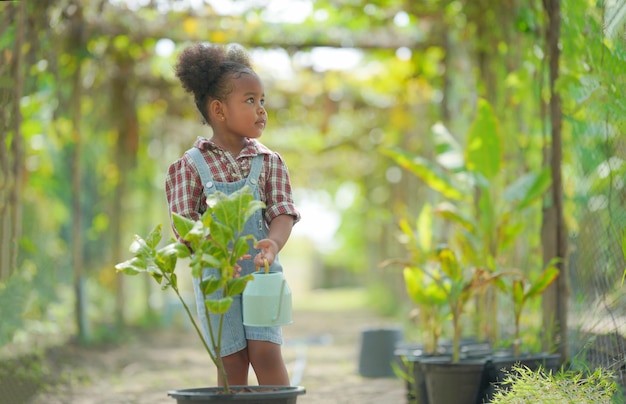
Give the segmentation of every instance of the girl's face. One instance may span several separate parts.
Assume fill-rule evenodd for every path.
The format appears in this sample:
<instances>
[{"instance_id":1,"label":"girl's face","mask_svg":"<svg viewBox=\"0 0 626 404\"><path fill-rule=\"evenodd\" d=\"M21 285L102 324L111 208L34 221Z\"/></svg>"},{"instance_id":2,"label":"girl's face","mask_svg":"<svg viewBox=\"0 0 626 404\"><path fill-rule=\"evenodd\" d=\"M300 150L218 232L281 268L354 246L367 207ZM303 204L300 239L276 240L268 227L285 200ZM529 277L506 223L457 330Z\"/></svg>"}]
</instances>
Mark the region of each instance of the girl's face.
<instances>
[{"instance_id":1,"label":"girl's face","mask_svg":"<svg viewBox=\"0 0 626 404\"><path fill-rule=\"evenodd\" d=\"M238 137L259 138L262 134L267 122L267 115L264 106L264 91L263 86L260 80L256 75L248 74L244 74L237 78L230 79L233 89L224 102L223 115L224 128L227 133Z\"/></svg>"}]
</instances>

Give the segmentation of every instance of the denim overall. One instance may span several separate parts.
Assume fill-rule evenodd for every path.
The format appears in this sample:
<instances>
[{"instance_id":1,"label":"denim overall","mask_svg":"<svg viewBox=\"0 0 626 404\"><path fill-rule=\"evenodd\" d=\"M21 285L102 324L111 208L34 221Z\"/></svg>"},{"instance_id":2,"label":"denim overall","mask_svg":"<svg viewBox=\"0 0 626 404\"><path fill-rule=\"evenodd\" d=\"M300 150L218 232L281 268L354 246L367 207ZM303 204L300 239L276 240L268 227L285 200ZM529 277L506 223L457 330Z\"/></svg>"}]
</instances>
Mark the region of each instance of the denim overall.
<instances>
[{"instance_id":1,"label":"denim overall","mask_svg":"<svg viewBox=\"0 0 626 404\"><path fill-rule=\"evenodd\" d=\"M226 356L247 348L247 340L259 340L282 344L282 331L280 327L255 327L243 325L242 298L241 294L233 297L232 305L224 317L222 332L221 356ZM218 191L228 195L239 190L247 185L251 190L256 200L261 200L258 185L258 181L264 158L262 154L255 156L252 161L250 172L247 178L233 182L217 182L213 180L209 167L200 150L195 147L186 152L192 157L199 175L204 186L204 193L207 197ZM207 319L204 307L204 298L200 288L200 280L193 277L193 284L196 301L197 311L207 345L212 349ZM266 238L268 231L264 221L262 210L258 209L246 223L244 227L244 234L253 234L257 241ZM238 262L242 269L241 275L248 275L256 270L253 259L260 250L250 247L251 258ZM218 326L219 316L210 312L210 318L215 334ZM271 271L283 271L277 255L270 268ZM204 268L203 273L203 278L220 273L214 268ZM222 290L213 293L210 298L218 298L222 297Z\"/></svg>"}]
</instances>

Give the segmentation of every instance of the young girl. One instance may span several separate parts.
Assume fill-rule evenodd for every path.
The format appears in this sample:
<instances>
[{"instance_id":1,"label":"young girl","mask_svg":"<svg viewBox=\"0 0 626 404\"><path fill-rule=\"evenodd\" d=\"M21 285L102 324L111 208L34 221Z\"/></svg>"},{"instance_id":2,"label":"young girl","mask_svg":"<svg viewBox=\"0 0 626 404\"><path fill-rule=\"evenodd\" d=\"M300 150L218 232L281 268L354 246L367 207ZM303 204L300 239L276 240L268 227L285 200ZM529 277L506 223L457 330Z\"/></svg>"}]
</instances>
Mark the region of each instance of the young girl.
<instances>
[{"instance_id":1,"label":"young girl","mask_svg":"<svg viewBox=\"0 0 626 404\"><path fill-rule=\"evenodd\" d=\"M175 72L185 90L193 94L197 108L212 130L211 139L198 137L193 147L169 167L166 182L166 193L170 211L196 221L206 209L206 195L218 191L230 194L246 185L251 188L256 198L265 203L266 208L248 221L245 231L254 235L258 241L257 248L250 252L252 259L240 261L242 275L253 272L267 260L273 271L282 271L277 255L289 237L293 226L301 217L294 206L288 170L280 155L270 150L258 141L267 123L263 85L251 66L247 53L241 47L197 44L182 50ZM289 385L289 377L281 354L282 335L280 327L256 327L244 326L242 321L241 294L235 298L224 320L221 352L229 383L233 385L248 385L248 367L253 366L259 385ZM216 322L218 317L206 318L198 280L193 279L200 320L203 324L205 339L209 340L207 321ZM205 269L205 275L216 269ZM202 182L200 172L206 177ZM218 383L222 379L218 373Z\"/></svg>"}]
</instances>

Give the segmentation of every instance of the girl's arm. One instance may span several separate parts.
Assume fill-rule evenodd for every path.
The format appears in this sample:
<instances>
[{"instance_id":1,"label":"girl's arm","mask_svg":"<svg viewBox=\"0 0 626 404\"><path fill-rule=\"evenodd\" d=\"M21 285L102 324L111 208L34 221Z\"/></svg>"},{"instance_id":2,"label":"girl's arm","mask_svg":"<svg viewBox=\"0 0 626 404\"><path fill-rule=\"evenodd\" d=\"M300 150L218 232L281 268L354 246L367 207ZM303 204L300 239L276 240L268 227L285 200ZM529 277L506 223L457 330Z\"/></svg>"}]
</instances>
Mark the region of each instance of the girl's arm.
<instances>
[{"instance_id":1,"label":"girl's arm","mask_svg":"<svg viewBox=\"0 0 626 404\"><path fill-rule=\"evenodd\" d=\"M286 243L291 233L294 223L294 219L293 215L284 214L276 216L269 225L269 230L268 237L257 242L257 248L262 249L254 258L255 266L262 268L264 265L264 260L265 258L270 266L274 261L276 256Z\"/></svg>"}]
</instances>

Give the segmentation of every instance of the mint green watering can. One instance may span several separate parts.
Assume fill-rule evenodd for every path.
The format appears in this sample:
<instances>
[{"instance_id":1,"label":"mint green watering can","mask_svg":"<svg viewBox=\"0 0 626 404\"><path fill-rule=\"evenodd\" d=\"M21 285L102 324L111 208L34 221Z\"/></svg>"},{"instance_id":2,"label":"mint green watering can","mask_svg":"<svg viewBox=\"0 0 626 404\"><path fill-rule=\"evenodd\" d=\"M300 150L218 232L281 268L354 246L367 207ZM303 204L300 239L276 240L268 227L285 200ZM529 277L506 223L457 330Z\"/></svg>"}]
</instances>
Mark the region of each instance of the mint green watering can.
<instances>
[{"instance_id":1,"label":"mint green watering can","mask_svg":"<svg viewBox=\"0 0 626 404\"><path fill-rule=\"evenodd\" d=\"M287 325L292 323L292 296L291 291L282 272L270 272L266 260L265 271L257 271L253 273L254 279L248 282L242 295L243 315L243 324L247 326L278 326Z\"/></svg>"}]
</instances>

